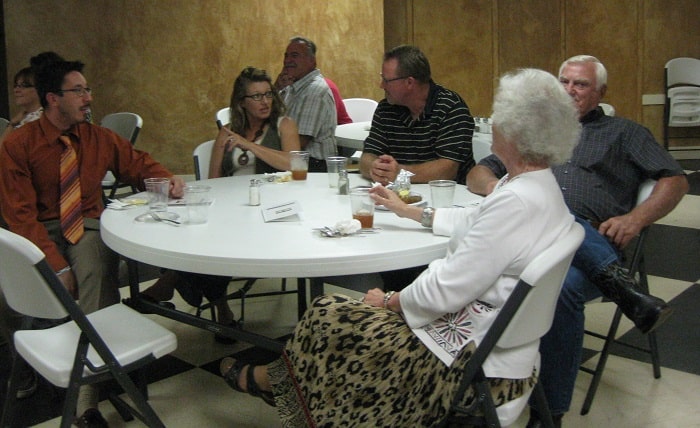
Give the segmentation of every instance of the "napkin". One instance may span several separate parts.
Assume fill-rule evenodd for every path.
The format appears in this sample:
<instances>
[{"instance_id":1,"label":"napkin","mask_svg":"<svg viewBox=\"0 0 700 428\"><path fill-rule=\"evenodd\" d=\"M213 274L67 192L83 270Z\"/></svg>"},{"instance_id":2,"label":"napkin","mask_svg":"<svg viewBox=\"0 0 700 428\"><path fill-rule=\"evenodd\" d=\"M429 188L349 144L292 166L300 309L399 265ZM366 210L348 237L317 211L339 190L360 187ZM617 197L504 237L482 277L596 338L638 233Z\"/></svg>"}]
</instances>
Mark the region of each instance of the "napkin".
<instances>
[{"instance_id":1,"label":"napkin","mask_svg":"<svg viewBox=\"0 0 700 428\"><path fill-rule=\"evenodd\" d=\"M334 229L338 231L341 235L349 235L355 233L361 229L361 224L359 220L353 219L345 220L340 221L335 224Z\"/></svg>"}]
</instances>

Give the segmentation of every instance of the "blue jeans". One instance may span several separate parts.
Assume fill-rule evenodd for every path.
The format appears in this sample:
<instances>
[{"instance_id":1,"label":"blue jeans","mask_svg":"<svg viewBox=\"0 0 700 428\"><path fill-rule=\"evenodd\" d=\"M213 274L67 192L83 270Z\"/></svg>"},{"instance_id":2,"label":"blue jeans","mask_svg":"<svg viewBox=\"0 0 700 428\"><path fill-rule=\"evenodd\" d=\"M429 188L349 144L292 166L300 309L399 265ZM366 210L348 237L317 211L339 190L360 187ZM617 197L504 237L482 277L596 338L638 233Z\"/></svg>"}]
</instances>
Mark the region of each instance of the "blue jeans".
<instances>
[{"instance_id":1,"label":"blue jeans","mask_svg":"<svg viewBox=\"0 0 700 428\"><path fill-rule=\"evenodd\" d=\"M584 331L584 305L588 301L601 296L600 290L588 279L612 263L619 261L619 254L616 248L602 235L586 221L576 217L576 221L584 227L585 237L575 255L564 282L557 305L552 326L548 333L541 339L540 350L542 361L540 377L552 414L562 414L568 412L581 359Z\"/></svg>"}]
</instances>

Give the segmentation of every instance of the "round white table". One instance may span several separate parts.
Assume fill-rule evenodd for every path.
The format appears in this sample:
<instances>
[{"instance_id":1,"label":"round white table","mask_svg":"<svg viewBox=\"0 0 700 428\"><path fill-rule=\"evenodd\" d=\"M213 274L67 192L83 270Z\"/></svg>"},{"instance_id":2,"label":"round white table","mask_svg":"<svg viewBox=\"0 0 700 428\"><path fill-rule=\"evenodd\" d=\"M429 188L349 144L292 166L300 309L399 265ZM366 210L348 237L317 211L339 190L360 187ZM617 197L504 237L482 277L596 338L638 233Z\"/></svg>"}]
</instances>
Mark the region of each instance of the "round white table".
<instances>
[{"instance_id":1,"label":"round white table","mask_svg":"<svg viewBox=\"0 0 700 428\"><path fill-rule=\"evenodd\" d=\"M210 208L208 223L195 225L188 225L186 207L168 207L185 221L178 228L165 223L135 221L135 217L147 211L145 206L119 211L107 209L102 215L101 234L105 243L119 254L151 265L199 273L253 277L321 277L376 272L422 265L444 256L448 237L434 236L431 231L412 220L400 218L390 211L375 211L374 226L382 229L375 233L333 238L322 237L314 228L333 226L339 221L351 219L349 195L337 195L337 189L329 187L327 173L309 173L308 180L279 183L264 183L260 190L262 206L248 206L248 185L252 175L205 180L197 183L209 185L214 202ZM265 223L261 212L263 206L298 200L302 210L298 218ZM454 204L465 205L481 198L468 192L464 186L457 186ZM424 199L431 200L428 185L413 185L413 190L422 194ZM350 186L367 185L367 181L355 174L350 174Z\"/></svg>"},{"instance_id":2,"label":"round white table","mask_svg":"<svg viewBox=\"0 0 700 428\"><path fill-rule=\"evenodd\" d=\"M326 173L310 173L307 180L281 183L264 183L260 189L261 206L248 206L249 181L256 176L240 176L198 181L210 186L214 201L209 210L209 221L204 224L187 224L187 212L185 206L170 206L169 210L180 215L183 224L179 226L150 221L136 221L138 216L147 212L146 205L124 210L105 210L101 219L101 237L110 248L129 259L132 302L135 308L151 311L190 324L275 350L281 349L278 342L241 329L227 327L175 310L169 310L136 298L139 292L135 261L176 270L219 275L259 278L312 278L312 296L319 293L324 277L371 273L423 265L445 255L448 238L433 235L431 231L412 220L400 218L390 211L375 210L374 227L381 229L376 233L331 238L322 236L314 228L333 226L339 221L351 219L349 195L337 195L337 189L330 187ZM297 217L265 223L262 214L263 207L297 200L302 211ZM465 186L457 186L453 203L464 206L476 202L482 198L468 192ZM412 190L420 193L429 203L430 193L427 185L414 185ZM367 181L357 174L350 174L350 186L367 185ZM302 313L306 302L306 290L300 290L299 308Z\"/></svg>"},{"instance_id":3,"label":"round white table","mask_svg":"<svg viewBox=\"0 0 700 428\"><path fill-rule=\"evenodd\" d=\"M363 148L365 139L368 137L371 126L371 121L367 121L363 122L357 122L346 124L336 126L335 136L337 145L341 147L346 147L361 151Z\"/></svg>"}]
</instances>

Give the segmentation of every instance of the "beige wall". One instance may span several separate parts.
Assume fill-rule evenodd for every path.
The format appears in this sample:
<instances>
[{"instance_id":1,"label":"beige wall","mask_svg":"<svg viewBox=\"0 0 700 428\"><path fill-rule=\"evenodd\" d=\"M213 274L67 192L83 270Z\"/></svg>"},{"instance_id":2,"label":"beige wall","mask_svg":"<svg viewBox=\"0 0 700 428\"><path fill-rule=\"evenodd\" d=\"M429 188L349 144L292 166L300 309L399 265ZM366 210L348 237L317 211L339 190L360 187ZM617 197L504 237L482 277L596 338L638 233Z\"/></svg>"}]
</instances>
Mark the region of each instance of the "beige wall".
<instances>
[{"instance_id":1,"label":"beige wall","mask_svg":"<svg viewBox=\"0 0 700 428\"><path fill-rule=\"evenodd\" d=\"M79 59L86 63L84 73L94 91L93 111L96 121L112 111L134 111L144 118L144 126L136 146L150 152L176 173L193 173L191 152L196 145L216 136L215 111L228 105L233 81L243 67L251 65L267 69L274 79L281 69L284 50L290 37L303 34L317 43L319 69L338 84L343 97L381 98L377 74L380 69L383 50L383 4L381 0L100 0L4 0L8 76L27 65L31 56L44 50L54 50L68 59Z\"/></svg>"},{"instance_id":2,"label":"beige wall","mask_svg":"<svg viewBox=\"0 0 700 428\"><path fill-rule=\"evenodd\" d=\"M609 72L608 91L605 101L614 105L619 115L638 121L649 127L660 142L662 138L663 105L642 106L643 94L663 94L663 67L670 58L685 56L700 58L700 0L460 0L442 1L420 0L385 0L385 37L388 47L401 43L412 43L421 47L430 59L435 80L460 93L470 106L475 115L484 116L489 114L497 76L509 70L521 67L538 67L555 73L562 60L572 55L584 53L595 55L605 64ZM698 138L672 141L672 145L700 145Z\"/></svg>"},{"instance_id":3,"label":"beige wall","mask_svg":"<svg viewBox=\"0 0 700 428\"><path fill-rule=\"evenodd\" d=\"M621 115L643 123L661 140L663 106L642 106L642 95L663 93L663 66L668 59L680 56L700 57L699 0L285 0L4 0L8 76L26 64L30 56L45 50L54 50L70 59L82 59L87 65L85 73L95 92L94 108L96 120L113 111L135 111L144 117L144 128L137 144L178 173L192 173L191 150L199 143L215 136L214 112L227 105L233 80L242 67L252 65L265 68L274 76L279 72L287 39L301 33L319 44L319 68L338 84L344 97L383 98L377 80L383 50L402 43L414 43L423 49L431 61L435 80L462 94L476 116L489 115L496 78L504 72L519 67L538 67L554 72L563 58L583 52L598 56L606 65L610 74L607 100ZM697 139L671 141L673 145L699 144Z\"/></svg>"}]
</instances>

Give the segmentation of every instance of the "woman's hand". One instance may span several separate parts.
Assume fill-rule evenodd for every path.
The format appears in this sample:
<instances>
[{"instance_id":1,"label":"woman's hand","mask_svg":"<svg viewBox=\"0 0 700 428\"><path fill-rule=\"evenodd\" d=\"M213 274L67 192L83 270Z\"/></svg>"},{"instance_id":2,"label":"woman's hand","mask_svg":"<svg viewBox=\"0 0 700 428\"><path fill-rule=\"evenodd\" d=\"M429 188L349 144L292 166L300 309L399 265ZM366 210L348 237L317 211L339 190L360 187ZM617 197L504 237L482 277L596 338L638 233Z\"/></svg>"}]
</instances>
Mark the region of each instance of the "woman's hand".
<instances>
[{"instance_id":1,"label":"woman's hand","mask_svg":"<svg viewBox=\"0 0 700 428\"><path fill-rule=\"evenodd\" d=\"M384 306L383 302L385 294L384 291L378 288L375 288L368 291L362 300L366 304L376 307L382 307Z\"/></svg>"},{"instance_id":2,"label":"woman's hand","mask_svg":"<svg viewBox=\"0 0 700 428\"><path fill-rule=\"evenodd\" d=\"M244 147L247 142L245 138L225 127L222 127L217 137L215 145L219 147L219 148L223 148L224 152L231 152L235 147L246 148Z\"/></svg>"},{"instance_id":3,"label":"woman's hand","mask_svg":"<svg viewBox=\"0 0 700 428\"><path fill-rule=\"evenodd\" d=\"M368 291L362 300L362 302L371 306L388 309L394 312L401 313L401 309L399 297L400 293L391 291L387 293L380 289L375 288Z\"/></svg>"},{"instance_id":4,"label":"woman's hand","mask_svg":"<svg viewBox=\"0 0 700 428\"><path fill-rule=\"evenodd\" d=\"M414 220L420 222L423 210L423 208L407 204L401 200L397 194L393 191L388 189L381 185L378 185L370 189L370 196L376 204L382 205L400 217L409 218Z\"/></svg>"},{"instance_id":5,"label":"woman's hand","mask_svg":"<svg viewBox=\"0 0 700 428\"><path fill-rule=\"evenodd\" d=\"M375 185L370 191L370 196L375 203L379 205L384 205L388 209L398 214L401 208L406 205L399 197L394 191L388 189L382 185Z\"/></svg>"}]
</instances>

